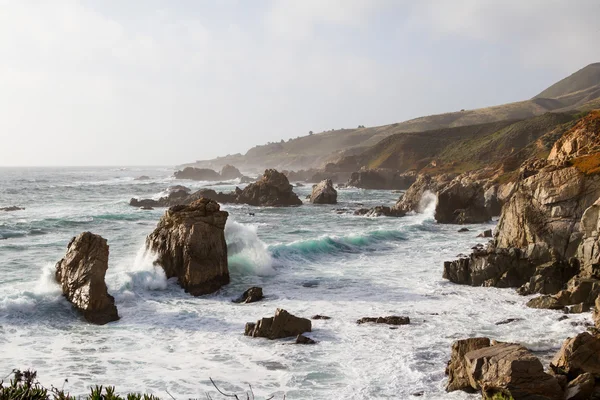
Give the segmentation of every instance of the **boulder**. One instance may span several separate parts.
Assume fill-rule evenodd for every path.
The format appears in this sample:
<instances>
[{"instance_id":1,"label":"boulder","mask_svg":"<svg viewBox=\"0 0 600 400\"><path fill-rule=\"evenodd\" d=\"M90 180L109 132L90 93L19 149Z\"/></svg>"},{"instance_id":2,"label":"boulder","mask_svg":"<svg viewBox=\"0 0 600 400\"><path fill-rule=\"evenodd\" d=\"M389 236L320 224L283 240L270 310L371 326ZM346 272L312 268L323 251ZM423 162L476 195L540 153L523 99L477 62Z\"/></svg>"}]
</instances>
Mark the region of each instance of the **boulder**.
<instances>
[{"instance_id":1,"label":"boulder","mask_svg":"<svg viewBox=\"0 0 600 400\"><path fill-rule=\"evenodd\" d=\"M318 184L313 186L312 193L310 197L311 203L320 204L337 204L337 192L333 186L331 179L327 179L322 181Z\"/></svg>"},{"instance_id":2,"label":"boulder","mask_svg":"<svg viewBox=\"0 0 600 400\"><path fill-rule=\"evenodd\" d=\"M477 237L484 238L492 238L493 234L492 230L490 229L488 229L479 234Z\"/></svg>"},{"instance_id":3,"label":"boulder","mask_svg":"<svg viewBox=\"0 0 600 400\"><path fill-rule=\"evenodd\" d=\"M567 400L586 400L590 399L594 391L595 383L595 379L593 375L589 373L585 373L580 375L572 381L568 383L565 394L564 399Z\"/></svg>"},{"instance_id":4,"label":"boulder","mask_svg":"<svg viewBox=\"0 0 600 400\"><path fill-rule=\"evenodd\" d=\"M410 324L410 319L406 316L388 316L384 317L364 317L358 320L357 319L357 324L369 323L373 323L393 325L405 325Z\"/></svg>"},{"instance_id":5,"label":"boulder","mask_svg":"<svg viewBox=\"0 0 600 400\"><path fill-rule=\"evenodd\" d=\"M453 179L455 175L444 174L433 177L426 174L418 175L416 180L400 198L394 207L405 212L423 212L428 205L436 201L436 196L439 191Z\"/></svg>"},{"instance_id":6,"label":"boulder","mask_svg":"<svg viewBox=\"0 0 600 400\"><path fill-rule=\"evenodd\" d=\"M382 216L391 217L402 217L406 215L406 212L403 211L394 207L381 206L377 206L370 209L364 208L359 209L354 212L354 216L355 215L370 217L378 217Z\"/></svg>"},{"instance_id":7,"label":"boulder","mask_svg":"<svg viewBox=\"0 0 600 400\"><path fill-rule=\"evenodd\" d=\"M229 283L229 274L227 260L227 246L225 240L224 230L228 213L220 210L219 204L213 200L202 198L188 205L180 205L169 208L160 220L156 229L146 238L146 247L158 255L154 264L162 266L165 271L167 278L177 277L180 285L188 292L196 296L214 292L224 285Z\"/></svg>"},{"instance_id":8,"label":"boulder","mask_svg":"<svg viewBox=\"0 0 600 400\"><path fill-rule=\"evenodd\" d=\"M472 389L481 390L485 399L502 398L548 400L563 400L563 391L555 377L545 373L541 361L524 347L516 344L504 343L499 343L492 346L471 351L465 354L465 367Z\"/></svg>"},{"instance_id":9,"label":"boulder","mask_svg":"<svg viewBox=\"0 0 600 400\"><path fill-rule=\"evenodd\" d=\"M245 329L245 335L255 337L264 337L272 340L281 338L292 337L311 331L311 322L309 319L297 317L289 313L283 309L277 309L274 316L275 317L263 318L254 323L247 323Z\"/></svg>"},{"instance_id":10,"label":"boulder","mask_svg":"<svg viewBox=\"0 0 600 400\"><path fill-rule=\"evenodd\" d=\"M352 173L347 183L347 186L366 189L397 190L407 190L416 180L416 172L401 173L397 171L389 169L365 169L360 171Z\"/></svg>"},{"instance_id":11,"label":"boulder","mask_svg":"<svg viewBox=\"0 0 600 400\"><path fill-rule=\"evenodd\" d=\"M16 206L7 206L9 207L4 207L0 208L0 211L4 211L8 212L15 211L25 210L25 208L23 208Z\"/></svg>"},{"instance_id":12,"label":"boulder","mask_svg":"<svg viewBox=\"0 0 600 400\"><path fill-rule=\"evenodd\" d=\"M251 287L243 293L240 297L233 301L236 303L251 303L259 301L263 299L263 293L262 288L258 287Z\"/></svg>"},{"instance_id":13,"label":"boulder","mask_svg":"<svg viewBox=\"0 0 600 400\"><path fill-rule=\"evenodd\" d=\"M462 224L486 222L491 220L491 216L486 208L485 204L484 189L482 184L477 182L461 180L457 178L439 192L435 212L435 218L437 222L442 223Z\"/></svg>"},{"instance_id":14,"label":"boulder","mask_svg":"<svg viewBox=\"0 0 600 400\"><path fill-rule=\"evenodd\" d=\"M314 340L301 334L299 334L296 339L295 343L298 344L315 344L318 343Z\"/></svg>"},{"instance_id":15,"label":"boulder","mask_svg":"<svg viewBox=\"0 0 600 400\"><path fill-rule=\"evenodd\" d=\"M61 286L64 295L83 315L86 320L92 323L102 325L119 319L117 309L114 303L114 298L108 293L105 281L105 275L108 268L109 248L106 239L89 232L84 232L71 240L67 247L67 252L64 258L57 262L55 276L56 280Z\"/></svg>"},{"instance_id":16,"label":"boulder","mask_svg":"<svg viewBox=\"0 0 600 400\"><path fill-rule=\"evenodd\" d=\"M449 392L457 390L474 391L474 390L471 386L469 378L467 374L465 356L469 352L490 346L490 338L468 338L470 339L457 340L452 345L451 358L446 369L446 374L448 377L448 382L445 389Z\"/></svg>"},{"instance_id":17,"label":"boulder","mask_svg":"<svg viewBox=\"0 0 600 400\"><path fill-rule=\"evenodd\" d=\"M551 366L555 373L567 375L570 380L574 379L578 376L585 373L590 373L596 378L600 378L600 338L593 336L587 332L582 332L575 337L567 339L552 361Z\"/></svg>"},{"instance_id":18,"label":"boulder","mask_svg":"<svg viewBox=\"0 0 600 400\"><path fill-rule=\"evenodd\" d=\"M177 179L183 179L203 181L217 181L221 179L221 175L217 172L211 169L203 168L186 167L183 170L174 172L174 177Z\"/></svg>"},{"instance_id":19,"label":"boulder","mask_svg":"<svg viewBox=\"0 0 600 400\"><path fill-rule=\"evenodd\" d=\"M221 169L220 175L221 179L228 180L240 178L244 177L243 176L239 169L238 170L235 166L228 164Z\"/></svg>"},{"instance_id":20,"label":"boulder","mask_svg":"<svg viewBox=\"0 0 600 400\"><path fill-rule=\"evenodd\" d=\"M254 183L251 183L242 190L237 197L237 202L255 206L294 206L301 205L302 201L298 197L292 190L292 186L285 175L273 169L267 169L261 179Z\"/></svg>"}]
</instances>

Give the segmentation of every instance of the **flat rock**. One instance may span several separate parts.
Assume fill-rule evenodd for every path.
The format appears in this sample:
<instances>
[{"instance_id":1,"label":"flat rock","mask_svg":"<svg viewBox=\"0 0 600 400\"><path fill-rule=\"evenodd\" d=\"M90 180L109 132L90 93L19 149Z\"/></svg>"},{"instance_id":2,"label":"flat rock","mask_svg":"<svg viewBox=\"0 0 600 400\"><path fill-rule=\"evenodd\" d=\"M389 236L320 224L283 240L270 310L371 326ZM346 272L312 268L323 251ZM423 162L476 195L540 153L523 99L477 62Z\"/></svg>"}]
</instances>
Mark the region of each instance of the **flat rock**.
<instances>
[{"instance_id":1,"label":"flat rock","mask_svg":"<svg viewBox=\"0 0 600 400\"><path fill-rule=\"evenodd\" d=\"M357 319L357 324L372 323L384 324L393 325L405 325L410 324L410 319L406 316L388 316L384 317L364 317L358 320Z\"/></svg>"}]
</instances>

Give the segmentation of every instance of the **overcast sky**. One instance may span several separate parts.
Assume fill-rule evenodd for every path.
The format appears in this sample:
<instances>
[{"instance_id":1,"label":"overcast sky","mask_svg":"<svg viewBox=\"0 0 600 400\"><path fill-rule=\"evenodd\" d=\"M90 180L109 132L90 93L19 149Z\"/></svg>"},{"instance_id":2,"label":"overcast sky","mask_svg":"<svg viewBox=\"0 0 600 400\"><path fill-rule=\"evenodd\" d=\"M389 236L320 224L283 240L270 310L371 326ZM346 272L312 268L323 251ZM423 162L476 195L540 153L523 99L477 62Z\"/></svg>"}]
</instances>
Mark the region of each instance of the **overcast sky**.
<instances>
[{"instance_id":1,"label":"overcast sky","mask_svg":"<svg viewBox=\"0 0 600 400\"><path fill-rule=\"evenodd\" d=\"M600 0L438 0L205 0L0 0L0 165L170 165L245 151L254 145L330 129L387 124L429 114L494 105L533 97L547 86L590 63L600 61Z\"/></svg>"}]
</instances>

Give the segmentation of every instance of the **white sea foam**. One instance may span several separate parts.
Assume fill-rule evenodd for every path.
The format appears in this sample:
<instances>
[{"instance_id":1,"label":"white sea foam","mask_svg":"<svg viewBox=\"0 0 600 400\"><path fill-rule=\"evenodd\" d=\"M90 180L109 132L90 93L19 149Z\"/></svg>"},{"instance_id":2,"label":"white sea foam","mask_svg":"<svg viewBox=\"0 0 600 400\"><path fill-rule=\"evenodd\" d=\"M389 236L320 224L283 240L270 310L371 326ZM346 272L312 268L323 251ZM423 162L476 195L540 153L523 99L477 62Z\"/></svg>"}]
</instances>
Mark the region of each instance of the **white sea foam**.
<instances>
[{"instance_id":1,"label":"white sea foam","mask_svg":"<svg viewBox=\"0 0 600 400\"><path fill-rule=\"evenodd\" d=\"M257 234L257 225L242 224L230 219L227 222L225 229L225 234L228 247L228 256L230 268L238 271L242 273L253 273L260 276L273 275L275 272L273 268L273 260L264 242L260 240Z\"/></svg>"},{"instance_id":2,"label":"white sea foam","mask_svg":"<svg viewBox=\"0 0 600 400\"><path fill-rule=\"evenodd\" d=\"M163 269L159 266L153 265L157 255L146 249L145 245L139 246L139 248L135 256L132 261L127 262L125 268L121 267L126 273L130 280L126 284L129 290L135 290L139 288L147 290L163 290L167 288L167 279Z\"/></svg>"}]
</instances>

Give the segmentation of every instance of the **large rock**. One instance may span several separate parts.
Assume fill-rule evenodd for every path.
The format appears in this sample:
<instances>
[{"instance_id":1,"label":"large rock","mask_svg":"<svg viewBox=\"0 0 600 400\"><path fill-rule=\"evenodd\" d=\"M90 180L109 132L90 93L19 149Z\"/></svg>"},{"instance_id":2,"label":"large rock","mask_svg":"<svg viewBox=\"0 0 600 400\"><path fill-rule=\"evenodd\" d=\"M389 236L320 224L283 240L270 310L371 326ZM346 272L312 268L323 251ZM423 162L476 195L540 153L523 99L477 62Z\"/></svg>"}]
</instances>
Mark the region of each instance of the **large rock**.
<instances>
[{"instance_id":1,"label":"large rock","mask_svg":"<svg viewBox=\"0 0 600 400\"><path fill-rule=\"evenodd\" d=\"M399 190L404 190L409 188L416 180L416 172L401 173L397 171L388 169L367 169L352 173L346 185L349 186L366 189Z\"/></svg>"},{"instance_id":2,"label":"large rock","mask_svg":"<svg viewBox=\"0 0 600 400\"><path fill-rule=\"evenodd\" d=\"M105 281L105 275L108 268L109 247L105 238L88 232L83 232L68 243L66 256L56 264L55 278L60 285L65 296L83 315L86 320L96 324L105 324L119 319L117 309L114 303L114 298L108 293Z\"/></svg>"},{"instance_id":3,"label":"large rock","mask_svg":"<svg viewBox=\"0 0 600 400\"><path fill-rule=\"evenodd\" d=\"M183 170L174 172L174 177L177 179L183 179L205 181L217 181L221 179L221 175L217 172L211 169L203 168L186 167Z\"/></svg>"},{"instance_id":4,"label":"large rock","mask_svg":"<svg viewBox=\"0 0 600 400\"><path fill-rule=\"evenodd\" d=\"M313 186L312 193L310 199L311 202L317 204L337 204L337 192L333 186L331 179L327 179L322 181L318 184Z\"/></svg>"},{"instance_id":5,"label":"large rock","mask_svg":"<svg viewBox=\"0 0 600 400\"><path fill-rule=\"evenodd\" d=\"M561 137L554 145L548 157L549 161L563 162L578 157L593 153L600 152L600 111L597 110L592 112L582 119L570 130Z\"/></svg>"},{"instance_id":6,"label":"large rock","mask_svg":"<svg viewBox=\"0 0 600 400\"><path fill-rule=\"evenodd\" d=\"M238 170L235 166L228 164L221 169L220 175L221 179L228 180L240 178L244 177L243 176L239 169Z\"/></svg>"},{"instance_id":7,"label":"large rock","mask_svg":"<svg viewBox=\"0 0 600 400\"><path fill-rule=\"evenodd\" d=\"M595 379L593 375L589 373L585 373L580 375L576 378L568 383L565 394L564 399L567 400L586 400L590 399L594 391L595 383Z\"/></svg>"},{"instance_id":8,"label":"large rock","mask_svg":"<svg viewBox=\"0 0 600 400\"><path fill-rule=\"evenodd\" d=\"M461 224L486 222L491 220L491 215L486 207L485 192L482 183L465 180L461 180L457 178L439 192L437 204L435 210L435 219L440 223L444 223Z\"/></svg>"},{"instance_id":9,"label":"large rock","mask_svg":"<svg viewBox=\"0 0 600 400\"><path fill-rule=\"evenodd\" d=\"M423 174L422 175L418 175L416 180L400 198L394 207L405 212L423 212L427 206L436 201L437 192L450 182L451 182L455 175L445 174L434 176Z\"/></svg>"},{"instance_id":10,"label":"large rock","mask_svg":"<svg viewBox=\"0 0 600 400\"><path fill-rule=\"evenodd\" d=\"M267 169L262 178L257 181L246 186L237 198L237 202L257 206L295 206L300 205L303 203L292 190L292 186L285 175L273 169Z\"/></svg>"},{"instance_id":11,"label":"large rock","mask_svg":"<svg viewBox=\"0 0 600 400\"><path fill-rule=\"evenodd\" d=\"M196 296L214 292L230 281L227 260L227 249L224 233L224 229L228 215L226 211L221 211L218 203L210 199L202 198L189 205L180 205L169 208L160 220L156 229L146 239L146 247L157 254L156 264L162 266L168 278L177 277L180 285L188 292Z\"/></svg>"},{"instance_id":12,"label":"large rock","mask_svg":"<svg viewBox=\"0 0 600 400\"><path fill-rule=\"evenodd\" d=\"M255 337L264 337L272 340L275 339L290 337L295 337L303 333L311 331L311 322L309 319L297 317L289 313L283 309L277 309L274 316L275 317L263 318L254 323L247 323L245 329L245 335Z\"/></svg>"},{"instance_id":13,"label":"large rock","mask_svg":"<svg viewBox=\"0 0 600 400\"><path fill-rule=\"evenodd\" d=\"M563 400L563 391L555 377L545 373L541 361L525 348L519 345L506 343L502 343L468 352L465 356L466 371L472 388L476 390L481 390L484 398L489 399L501 398L547 400Z\"/></svg>"},{"instance_id":14,"label":"large rock","mask_svg":"<svg viewBox=\"0 0 600 400\"><path fill-rule=\"evenodd\" d=\"M570 380L575 379L579 374L590 373L596 378L600 378L600 338L593 336L587 332L582 332L575 337L567 339L560 350L555 356L551 364L551 368L557 373L567 375Z\"/></svg>"},{"instance_id":15,"label":"large rock","mask_svg":"<svg viewBox=\"0 0 600 400\"><path fill-rule=\"evenodd\" d=\"M470 339L457 340L452 345L451 359L449 361L446 370L446 375L448 375L448 382L445 389L449 392L457 390L474 391L472 387L467 373L465 355L469 352L490 346L490 338L468 338Z\"/></svg>"}]
</instances>

